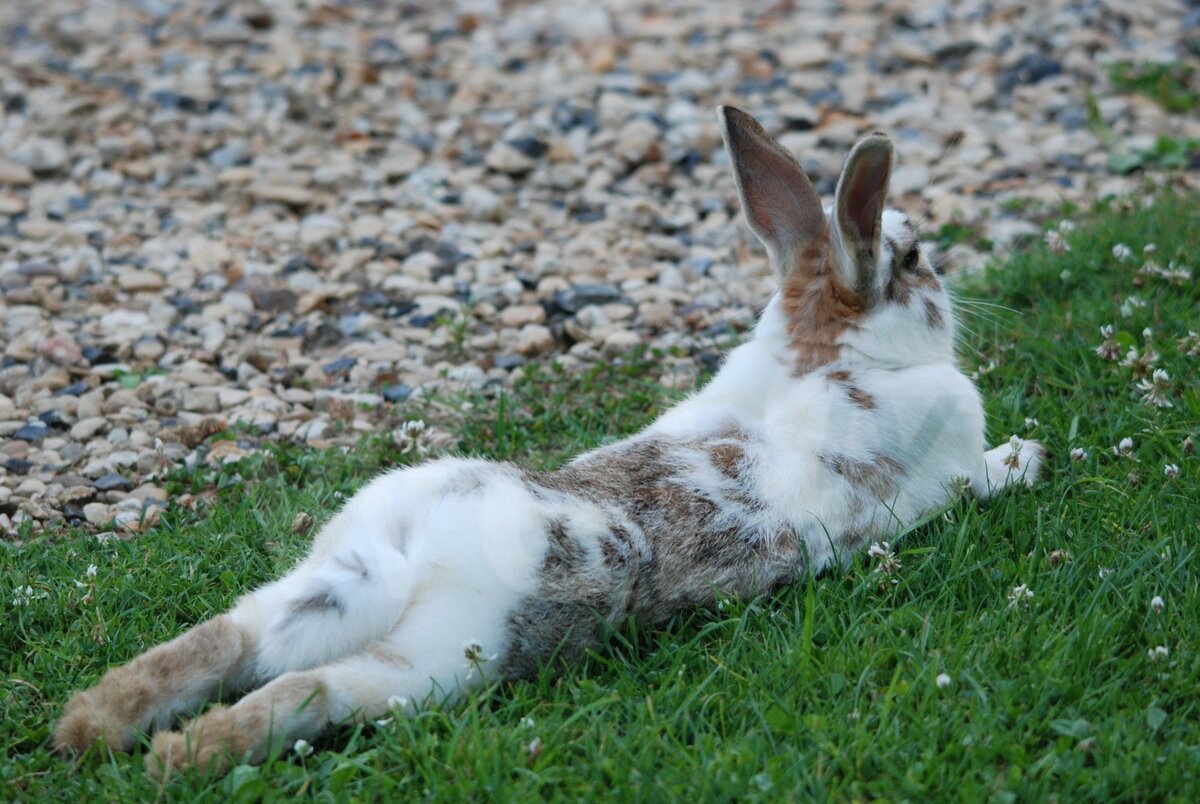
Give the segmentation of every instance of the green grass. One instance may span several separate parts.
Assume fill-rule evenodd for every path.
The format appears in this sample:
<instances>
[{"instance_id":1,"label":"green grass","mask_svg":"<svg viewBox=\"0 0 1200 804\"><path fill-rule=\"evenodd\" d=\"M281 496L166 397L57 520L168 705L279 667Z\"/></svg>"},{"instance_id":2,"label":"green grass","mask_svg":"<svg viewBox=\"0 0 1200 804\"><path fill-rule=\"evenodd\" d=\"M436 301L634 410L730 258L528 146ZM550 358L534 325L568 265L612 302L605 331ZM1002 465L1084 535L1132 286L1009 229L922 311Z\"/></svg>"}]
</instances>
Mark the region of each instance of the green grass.
<instances>
[{"instance_id":1,"label":"green grass","mask_svg":"<svg viewBox=\"0 0 1200 804\"><path fill-rule=\"evenodd\" d=\"M1157 138L1151 147L1135 150L1118 150L1110 154L1109 169L1114 173L1125 175L1137 170L1154 170L1163 171L1187 169L1194 164L1200 164L1200 138L1181 138L1162 135Z\"/></svg>"},{"instance_id":2,"label":"green grass","mask_svg":"<svg viewBox=\"0 0 1200 804\"><path fill-rule=\"evenodd\" d=\"M1159 103L1165 110L1175 113L1193 112L1200 103L1200 85L1197 81L1195 67L1184 62L1164 63L1147 62L1138 64L1125 61L1114 64L1108 71L1114 88L1122 92L1141 94Z\"/></svg>"},{"instance_id":3,"label":"green grass","mask_svg":"<svg viewBox=\"0 0 1200 804\"><path fill-rule=\"evenodd\" d=\"M948 251L957 244L968 244L983 252L991 252L995 244L990 240L980 236L975 228L963 223L953 221L942 225L937 232L930 236L930 245L934 246L940 251L944 252Z\"/></svg>"},{"instance_id":4,"label":"green grass","mask_svg":"<svg viewBox=\"0 0 1200 804\"><path fill-rule=\"evenodd\" d=\"M1198 286L1139 274L1141 247L1154 242L1161 266L1200 254L1200 221L1194 201L1162 200L1151 209L1107 208L1067 236L1073 250L1058 256L1039 246L962 291L1010 308L969 317L964 363L979 376L993 442L1017 433L1041 439L1050 448L1049 477L1038 488L982 504L965 499L904 538L894 585L863 564L802 581L767 597L683 615L662 632L625 631L580 665L527 682L500 685L464 703L386 725L331 730L305 759L290 753L216 779L197 772L174 780L162 791L143 773L140 756L90 754L66 763L47 752L49 730L70 690L93 683L104 669L230 605L238 593L283 571L304 549L289 527L296 511L326 512L398 452L382 443L345 455L280 448L258 459L169 485L173 494L209 486L222 489L198 511L172 510L156 530L127 542L68 533L0 546L3 740L0 799L144 801L164 792L169 798L494 799L776 800L782 798L1197 800L1200 796L1200 575L1197 571L1200 461L1183 447L1200 423L1197 364L1176 341L1200 327ZM503 400L458 400L438 421L460 435L462 450L550 467L583 448L639 428L671 401L655 383L655 355L635 355L579 378L535 368ZM1096 356L1100 326L1112 323L1125 347L1152 342L1170 376L1167 409L1139 401L1130 369ZM1110 253L1117 242L1128 244L1140 259L1120 264ZM1022 583L1034 592L1028 602L1010 609L1008 595ZM1133 457L1115 457L1110 449L1126 436L1135 439ZM14 587L33 589L28 605L10 605ZM1153 663L1146 652L1161 644L1170 655ZM1082 462L1068 458L1073 446L1089 450ZM1160 615L1149 608L1155 594L1166 602ZM1181 467L1177 479L1163 475L1167 462Z\"/></svg>"}]
</instances>

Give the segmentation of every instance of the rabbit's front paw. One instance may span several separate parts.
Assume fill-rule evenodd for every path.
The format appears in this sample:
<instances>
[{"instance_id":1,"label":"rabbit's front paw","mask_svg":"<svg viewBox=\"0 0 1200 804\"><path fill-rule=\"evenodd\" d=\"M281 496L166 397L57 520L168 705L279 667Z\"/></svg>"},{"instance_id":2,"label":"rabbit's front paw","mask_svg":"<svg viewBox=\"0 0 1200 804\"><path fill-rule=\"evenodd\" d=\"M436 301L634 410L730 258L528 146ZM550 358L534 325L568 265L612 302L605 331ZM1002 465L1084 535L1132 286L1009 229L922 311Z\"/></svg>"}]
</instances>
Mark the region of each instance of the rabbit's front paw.
<instances>
[{"instance_id":1,"label":"rabbit's front paw","mask_svg":"<svg viewBox=\"0 0 1200 804\"><path fill-rule=\"evenodd\" d=\"M984 460L986 476L984 484L974 484L978 494L986 497L1003 491L1019 483L1028 487L1033 485L1040 477L1045 459L1046 450L1039 442L1020 438L1014 435L1007 443L987 451L984 455Z\"/></svg>"}]
</instances>

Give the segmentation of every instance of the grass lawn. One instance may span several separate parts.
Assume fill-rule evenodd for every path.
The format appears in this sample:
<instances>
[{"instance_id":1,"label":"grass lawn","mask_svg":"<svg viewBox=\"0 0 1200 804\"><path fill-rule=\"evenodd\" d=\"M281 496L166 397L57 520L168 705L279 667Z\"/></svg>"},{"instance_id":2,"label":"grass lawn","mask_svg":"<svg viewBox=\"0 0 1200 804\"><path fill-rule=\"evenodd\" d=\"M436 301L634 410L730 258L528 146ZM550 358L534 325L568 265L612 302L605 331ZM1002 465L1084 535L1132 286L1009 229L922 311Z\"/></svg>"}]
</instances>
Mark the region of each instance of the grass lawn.
<instances>
[{"instance_id":1,"label":"grass lawn","mask_svg":"<svg viewBox=\"0 0 1200 804\"><path fill-rule=\"evenodd\" d=\"M1199 346L1187 331L1200 331L1200 284L1141 273L1144 245L1156 244L1155 262L1197 265L1200 225L1195 201L1163 200L1149 210L1103 209L1064 235L1071 251L1057 254L1041 244L959 290L1001 306L965 311L964 365L979 372L993 444L1014 433L1041 439L1050 450L1049 477L1035 489L982 504L963 499L903 538L898 573L882 576L865 555L848 571L807 578L762 600L728 601L716 611L685 614L660 633L622 632L586 662L533 681L499 685L464 704L371 726L333 729L304 758L290 751L258 767L240 766L223 779L192 773L159 788L143 771L141 756L90 754L66 763L47 752L49 730L71 690L92 684L105 669L229 606L240 592L276 575L302 554L306 540L289 529L296 512L326 513L398 452L381 443L344 455L285 448L200 477L177 476L167 487L174 494L218 487L216 498L194 511L172 509L158 528L129 542L68 533L0 545L3 741L0 799L129 801L168 798L478 799L773 800L784 798L1099 799L1200 800L1200 461L1189 445L1200 438ZM653 380L654 355L637 355L579 378L533 369L503 401L475 399L467 411L438 422L459 436L462 451L549 468L582 449L640 428L672 400ZM1101 326L1110 324L1119 349L1157 352L1162 408L1143 399L1132 367L1097 355ZM1133 251L1126 262L1112 256L1118 242ZM1112 451L1126 437L1134 442L1125 456Z\"/></svg>"}]
</instances>

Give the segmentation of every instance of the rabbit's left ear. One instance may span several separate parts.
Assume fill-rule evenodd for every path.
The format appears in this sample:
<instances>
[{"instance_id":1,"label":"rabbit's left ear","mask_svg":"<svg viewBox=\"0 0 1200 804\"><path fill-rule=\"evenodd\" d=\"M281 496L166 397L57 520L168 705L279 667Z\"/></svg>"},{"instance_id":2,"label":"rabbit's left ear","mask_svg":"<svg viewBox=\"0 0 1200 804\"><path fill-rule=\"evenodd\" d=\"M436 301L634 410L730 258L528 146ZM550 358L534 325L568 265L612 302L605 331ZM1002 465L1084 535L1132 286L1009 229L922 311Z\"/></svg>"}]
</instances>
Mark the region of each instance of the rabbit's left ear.
<instances>
[{"instance_id":1,"label":"rabbit's left ear","mask_svg":"<svg viewBox=\"0 0 1200 804\"><path fill-rule=\"evenodd\" d=\"M843 169L836 189L834 209L834 229L839 248L838 273L843 283L860 298L869 304L873 303L878 292L878 267L883 216L895 151L890 140L883 132L874 132L858 143L852 150Z\"/></svg>"},{"instance_id":2,"label":"rabbit's left ear","mask_svg":"<svg viewBox=\"0 0 1200 804\"><path fill-rule=\"evenodd\" d=\"M828 225L820 199L806 174L790 153L769 136L754 118L734 107L722 106L717 110L723 137L730 156L743 209L751 229L767 249L780 277L786 277L798 268L806 251L825 240Z\"/></svg>"}]
</instances>

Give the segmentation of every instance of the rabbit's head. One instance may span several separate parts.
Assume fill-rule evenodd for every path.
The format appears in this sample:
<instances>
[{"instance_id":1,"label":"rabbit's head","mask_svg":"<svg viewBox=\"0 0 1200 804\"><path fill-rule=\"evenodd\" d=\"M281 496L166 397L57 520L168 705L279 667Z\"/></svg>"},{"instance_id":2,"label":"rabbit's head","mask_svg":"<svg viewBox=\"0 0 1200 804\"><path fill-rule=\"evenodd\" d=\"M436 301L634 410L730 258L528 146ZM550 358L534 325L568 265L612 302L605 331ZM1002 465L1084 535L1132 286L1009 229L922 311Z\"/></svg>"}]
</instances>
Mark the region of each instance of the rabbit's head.
<instances>
[{"instance_id":1,"label":"rabbit's head","mask_svg":"<svg viewBox=\"0 0 1200 804\"><path fill-rule=\"evenodd\" d=\"M894 155L890 138L876 131L853 147L838 181L833 207L826 209L804 171L789 152L770 137L752 116L726 105L718 110L722 131L732 162L741 202L751 229L765 246L782 284L759 326L783 331L759 333L768 338L782 340L798 375L837 360L860 360L887 366L953 361L954 321L950 302L906 215L885 206Z\"/></svg>"}]
</instances>

